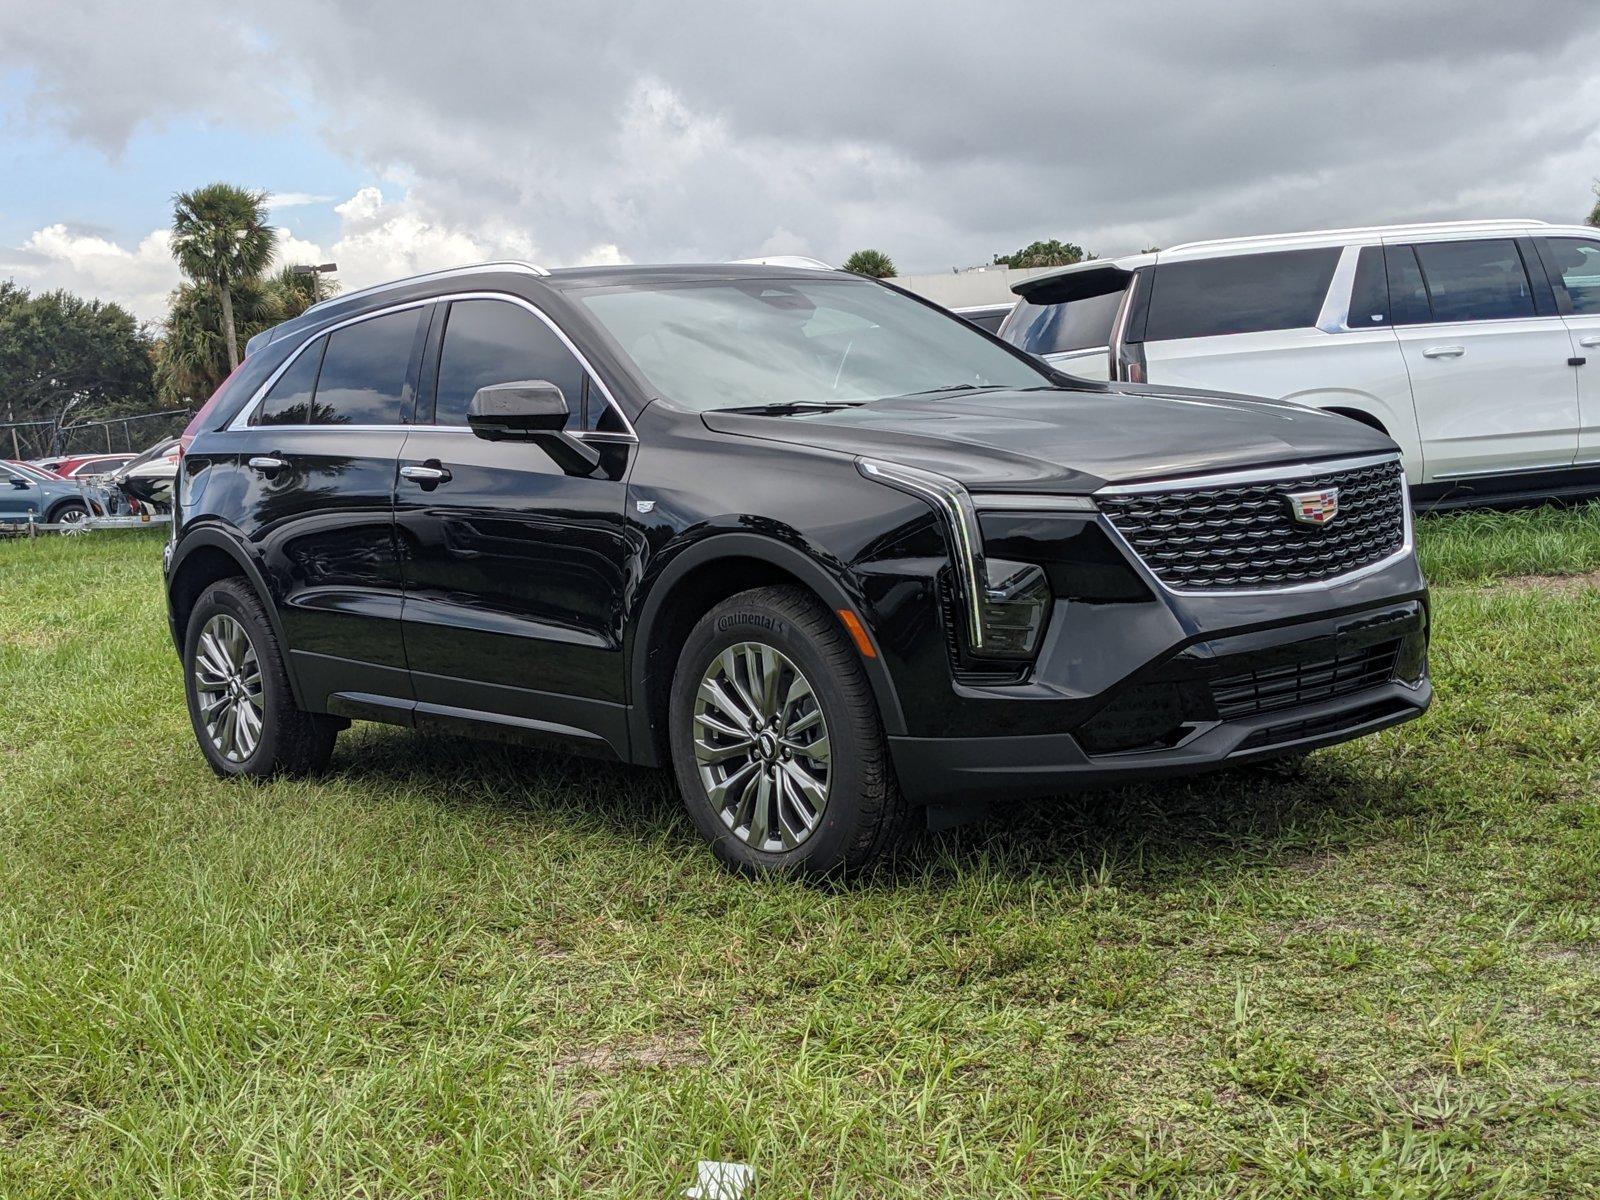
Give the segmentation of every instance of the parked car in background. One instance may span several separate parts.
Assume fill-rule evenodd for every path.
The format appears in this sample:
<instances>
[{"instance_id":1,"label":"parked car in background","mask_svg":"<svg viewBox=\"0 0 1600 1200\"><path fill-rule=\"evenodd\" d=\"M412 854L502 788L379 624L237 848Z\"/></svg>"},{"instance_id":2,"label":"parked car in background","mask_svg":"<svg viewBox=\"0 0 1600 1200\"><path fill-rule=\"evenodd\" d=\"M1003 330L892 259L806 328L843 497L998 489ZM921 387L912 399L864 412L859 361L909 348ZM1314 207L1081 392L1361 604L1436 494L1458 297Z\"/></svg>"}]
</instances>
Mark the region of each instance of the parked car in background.
<instances>
[{"instance_id":1,"label":"parked car in background","mask_svg":"<svg viewBox=\"0 0 1600 1200\"><path fill-rule=\"evenodd\" d=\"M987 332L996 333L1015 306L1015 302L1008 303L972 306L953 308L952 312Z\"/></svg>"},{"instance_id":2,"label":"parked car in background","mask_svg":"<svg viewBox=\"0 0 1600 1200\"><path fill-rule=\"evenodd\" d=\"M133 511L138 512L140 505L147 505L164 512L170 504L181 451L178 437L170 437L157 442L106 477L105 483L128 498Z\"/></svg>"},{"instance_id":3,"label":"parked car in background","mask_svg":"<svg viewBox=\"0 0 1600 1200\"><path fill-rule=\"evenodd\" d=\"M132 460L136 456L131 453L113 453L107 454L73 455L33 460L33 465L50 470L64 478L88 478L109 474Z\"/></svg>"},{"instance_id":4,"label":"parked car in background","mask_svg":"<svg viewBox=\"0 0 1600 1200\"><path fill-rule=\"evenodd\" d=\"M1343 414L1388 434L1400 444L1416 501L1447 505L1600 491L1600 230L1510 219L1374 227L1190 243L1157 252L1075 264L1016 284L1021 303L1000 330L1002 338L1076 375L1154 385L1211 388L1284 399Z\"/></svg>"},{"instance_id":5,"label":"parked car in background","mask_svg":"<svg viewBox=\"0 0 1600 1200\"><path fill-rule=\"evenodd\" d=\"M87 486L81 482L65 480L54 473L28 464L9 460L0 460L0 522L24 522L30 520L51 524L79 524L91 515L106 515L108 511L105 493L101 489Z\"/></svg>"},{"instance_id":6,"label":"parked car in background","mask_svg":"<svg viewBox=\"0 0 1600 1200\"><path fill-rule=\"evenodd\" d=\"M892 850L918 806L960 804L1220 768L1347 740L1415 717L1428 706L1427 602L1396 445L1374 429L1293 405L1071 380L923 299L845 272L742 265L541 268L503 263L436 273L327 300L265 335L188 427L166 573L170 621L199 750L219 775L258 777L320 769L351 718L510 739L675 770L688 812L721 859L745 871L860 868Z\"/></svg>"}]
</instances>

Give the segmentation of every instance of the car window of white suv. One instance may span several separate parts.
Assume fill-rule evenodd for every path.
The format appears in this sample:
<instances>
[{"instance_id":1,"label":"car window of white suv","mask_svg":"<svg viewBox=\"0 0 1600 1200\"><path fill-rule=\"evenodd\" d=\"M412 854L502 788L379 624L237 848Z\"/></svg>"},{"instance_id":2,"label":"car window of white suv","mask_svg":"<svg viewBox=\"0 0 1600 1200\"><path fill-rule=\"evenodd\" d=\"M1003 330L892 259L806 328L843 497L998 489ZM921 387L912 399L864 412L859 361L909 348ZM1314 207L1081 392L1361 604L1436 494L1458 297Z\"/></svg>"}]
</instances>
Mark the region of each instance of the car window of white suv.
<instances>
[{"instance_id":1,"label":"car window of white suv","mask_svg":"<svg viewBox=\"0 0 1600 1200\"><path fill-rule=\"evenodd\" d=\"M1600 242L1579 238L1540 238L1539 247L1549 274L1556 284L1559 301L1564 290L1566 301L1561 310L1574 315L1600 314Z\"/></svg>"},{"instance_id":2,"label":"car window of white suv","mask_svg":"<svg viewBox=\"0 0 1600 1200\"><path fill-rule=\"evenodd\" d=\"M1315 326L1341 253L1340 246L1314 249L1224 256L1161 264L1156 267L1145 336L1146 341L1205 337Z\"/></svg>"},{"instance_id":3,"label":"car window of white suv","mask_svg":"<svg viewBox=\"0 0 1600 1200\"><path fill-rule=\"evenodd\" d=\"M1475 239L1415 244L1415 248L1431 302L1434 322L1447 322L1500 319L1536 316L1537 311L1528 277L1515 242L1509 239Z\"/></svg>"}]
</instances>

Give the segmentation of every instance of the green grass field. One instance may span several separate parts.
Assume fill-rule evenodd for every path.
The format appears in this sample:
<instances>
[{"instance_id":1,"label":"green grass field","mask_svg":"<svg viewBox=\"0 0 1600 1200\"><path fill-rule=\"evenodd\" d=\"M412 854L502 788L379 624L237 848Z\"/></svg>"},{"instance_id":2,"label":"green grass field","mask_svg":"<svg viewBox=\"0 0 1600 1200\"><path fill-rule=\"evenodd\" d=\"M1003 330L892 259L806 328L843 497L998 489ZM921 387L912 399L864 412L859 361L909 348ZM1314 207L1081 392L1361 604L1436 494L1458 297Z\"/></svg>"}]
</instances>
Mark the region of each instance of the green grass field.
<instances>
[{"instance_id":1,"label":"green grass field","mask_svg":"<svg viewBox=\"0 0 1600 1200\"><path fill-rule=\"evenodd\" d=\"M261 787L217 782L193 748L159 590L159 539L115 534L0 544L0 1196L679 1197L702 1157L752 1163L759 1197L1583 1196L1600 1190L1600 589L1571 577L1600 568L1600 508L1428 519L1418 531L1435 589L1435 709L1420 723L1316 755L1290 776L1257 771L1014 807L985 824L918 838L895 871L841 887L737 880L716 869L661 776L364 725L345 734L326 779Z\"/></svg>"}]
</instances>

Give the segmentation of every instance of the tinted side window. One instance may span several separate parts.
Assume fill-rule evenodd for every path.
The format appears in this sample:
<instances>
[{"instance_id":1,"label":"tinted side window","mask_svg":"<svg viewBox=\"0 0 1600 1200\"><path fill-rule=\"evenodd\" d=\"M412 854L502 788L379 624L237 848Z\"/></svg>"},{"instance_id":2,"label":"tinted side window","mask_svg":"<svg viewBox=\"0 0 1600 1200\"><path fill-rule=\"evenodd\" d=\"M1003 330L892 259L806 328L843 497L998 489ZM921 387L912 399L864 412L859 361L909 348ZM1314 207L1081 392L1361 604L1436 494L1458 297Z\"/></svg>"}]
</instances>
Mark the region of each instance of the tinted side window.
<instances>
[{"instance_id":1,"label":"tinted side window","mask_svg":"<svg viewBox=\"0 0 1600 1200\"><path fill-rule=\"evenodd\" d=\"M1396 325L1406 325L1430 322L1433 318L1426 287L1412 246L1385 246L1384 251L1386 261L1391 321Z\"/></svg>"},{"instance_id":2,"label":"tinted side window","mask_svg":"<svg viewBox=\"0 0 1600 1200\"><path fill-rule=\"evenodd\" d=\"M1384 252L1382 246L1368 246L1360 250L1355 273L1347 322L1351 330L1384 325L1389 322L1389 293L1384 260Z\"/></svg>"},{"instance_id":3,"label":"tinted side window","mask_svg":"<svg viewBox=\"0 0 1600 1200\"><path fill-rule=\"evenodd\" d=\"M466 425L468 407L475 393L484 386L526 380L545 380L558 386L566 397L573 427L592 428L600 413L593 411L590 421L583 421L589 379L581 364L545 323L518 305L495 300L467 300L451 303L441 351L436 396L435 423L447 425ZM591 410L598 410L604 401L597 391L588 403Z\"/></svg>"},{"instance_id":4,"label":"tinted side window","mask_svg":"<svg viewBox=\"0 0 1600 1200\"><path fill-rule=\"evenodd\" d=\"M1415 248L1430 297L1434 321L1441 322L1527 317L1537 314L1532 292L1516 243L1509 239L1491 239L1416 244Z\"/></svg>"},{"instance_id":5,"label":"tinted side window","mask_svg":"<svg viewBox=\"0 0 1600 1200\"><path fill-rule=\"evenodd\" d=\"M1148 318L1146 338L1152 341L1315 326L1341 251L1331 248L1233 256L1157 265Z\"/></svg>"},{"instance_id":6,"label":"tinted side window","mask_svg":"<svg viewBox=\"0 0 1600 1200\"><path fill-rule=\"evenodd\" d=\"M1019 302L1003 329L1002 336L1012 344L1032 354L1041 355L1108 346L1114 319L1124 293L1119 290L1107 294L1055 304L1035 305L1024 300Z\"/></svg>"},{"instance_id":7,"label":"tinted side window","mask_svg":"<svg viewBox=\"0 0 1600 1200\"><path fill-rule=\"evenodd\" d=\"M312 424L398 424L411 397L407 383L419 317L425 309L411 309L360 322L329 333L315 392Z\"/></svg>"},{"instance_id":8,"label":"tinted side window","mask_svg":"<svg viewBox=\"0 0 1600 1200\"><path fill-rule=\"evenodd\" d=\"M311 422L311 403L327 339L318 338L302 352L272 386L255 414L254 424L306 424Z\"/></svg>"},{"instance_id":9,"label":"tinted side window","mask_svg":"<svg viewBox=\"0 0 1600 1200\"><path fill-rule=\"evenodd\" d=\"M1558 294L1566 293L1562 311L1576 315L1600 314L1600 242L1582 238L1540 238L1538 244L1550 277L1555 282Z\"/></svg>"}]
</instances>

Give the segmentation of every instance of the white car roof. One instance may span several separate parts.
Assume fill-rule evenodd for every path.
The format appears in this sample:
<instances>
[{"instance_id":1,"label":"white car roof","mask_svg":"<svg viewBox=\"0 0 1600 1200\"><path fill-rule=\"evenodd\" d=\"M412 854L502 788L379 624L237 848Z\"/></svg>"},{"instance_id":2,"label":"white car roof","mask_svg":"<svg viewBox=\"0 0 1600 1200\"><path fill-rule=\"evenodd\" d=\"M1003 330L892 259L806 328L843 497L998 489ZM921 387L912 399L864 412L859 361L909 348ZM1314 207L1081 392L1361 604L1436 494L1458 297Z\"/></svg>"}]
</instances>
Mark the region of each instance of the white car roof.
<instances>
[{"instance_id":1,"label":"white car roof","mask_svg":"<svg viewBox=\"0 0 1600 1200\"><path fill-rule=\"evenodd\" d=\"M1387 241L1433 238L1528 234L1571 235L1600 239L1600 233L1591 227L1579 225L1557 225L1531 218L1448 221L1368 226L1271 234L1187 242L1157 251L1076 263L1037 275L1013 287L1019 295L1040 289L1044 281L1077 275L1086 276L1098 273L1125 274L1160 261L1179 261L1285 249L1297 249L1349 245L1375 245Z\"/></svg>"}]
</instances>

